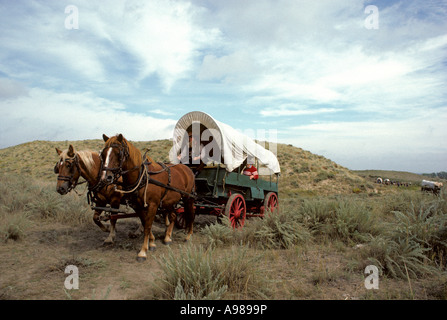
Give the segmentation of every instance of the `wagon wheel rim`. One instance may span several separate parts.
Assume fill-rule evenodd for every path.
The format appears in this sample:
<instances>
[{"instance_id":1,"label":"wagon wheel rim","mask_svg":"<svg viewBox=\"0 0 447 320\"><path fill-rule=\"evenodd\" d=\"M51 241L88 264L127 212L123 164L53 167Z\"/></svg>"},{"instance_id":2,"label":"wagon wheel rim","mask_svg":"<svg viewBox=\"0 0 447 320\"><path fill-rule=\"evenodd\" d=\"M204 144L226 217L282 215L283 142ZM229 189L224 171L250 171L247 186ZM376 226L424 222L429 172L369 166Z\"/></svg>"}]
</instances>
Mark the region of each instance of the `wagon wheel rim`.
<instances>
[{"instance_id":1,"label":"wagon wheel rim","mask_svg":"<svg viewBox=\"0 0 447 320\"><path fill-rule=\"evenodd\" d=\"M184 212L178 212L176 216L176 224L175 224L177 228L182 229L186 229L186 223L185 219Z\"/></svg>"},{"instance_id":2,"label":"wagon wheel rim","mask_svg":"<svg viewBox=\"0 0 447 320\"><path fill-rule=\"evenodd\" d=\"M229 217L231 225L234 228L238 228L243 227L244 223L245 223L246 211L245 202L242 196L238 195L239 196L235 197L231 203L229 213Z\"/></svg>"},{"instance_id":3,"label":"wagon wheel rim","mask_svg":"<svg viewBox=\"0 0 447 320\"><path fill-rule=\"evenodd\" d=\"M278 208L278 199L276 194L274 193L272 193L268 199L267 204L267 208L272 212Z\"/></svg>"}]
</instances>

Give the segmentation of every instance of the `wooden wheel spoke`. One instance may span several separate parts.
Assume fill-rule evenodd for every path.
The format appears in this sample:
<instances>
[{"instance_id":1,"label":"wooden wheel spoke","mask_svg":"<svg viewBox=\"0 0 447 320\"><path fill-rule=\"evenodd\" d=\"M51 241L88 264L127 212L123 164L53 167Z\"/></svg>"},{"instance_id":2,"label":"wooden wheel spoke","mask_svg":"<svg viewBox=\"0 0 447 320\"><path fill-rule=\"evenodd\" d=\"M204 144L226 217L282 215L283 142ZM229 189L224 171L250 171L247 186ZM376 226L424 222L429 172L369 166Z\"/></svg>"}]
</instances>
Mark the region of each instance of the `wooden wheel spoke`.
<instances>
[{"instance_id":1,"label":"wooden wheel spoke","mask_svg":"<svg viewBox=\"0 0 447 320\"><path fill-rule=\"evenodd\" d=\"M269 192L265 197L264 202L264 206L265 210L268 210L272 212L278 209L278 198L276 193L274 192Z\"/></svg>"},{"instance_id":2,"label":"wooden wheel spoke","mask_svg":"<svg viewBox=\"0 0 447 320\"><path fill-rule=\"evenodd\" d=\"M226 214L229 218L232 226L234 228L242 227L244 225L245 221L245 212L246 210L245 201L242 195L236 193L232 195L231 195L229 199L228 200L227 205L225 210Z\"/></svg>"}]
</instances>

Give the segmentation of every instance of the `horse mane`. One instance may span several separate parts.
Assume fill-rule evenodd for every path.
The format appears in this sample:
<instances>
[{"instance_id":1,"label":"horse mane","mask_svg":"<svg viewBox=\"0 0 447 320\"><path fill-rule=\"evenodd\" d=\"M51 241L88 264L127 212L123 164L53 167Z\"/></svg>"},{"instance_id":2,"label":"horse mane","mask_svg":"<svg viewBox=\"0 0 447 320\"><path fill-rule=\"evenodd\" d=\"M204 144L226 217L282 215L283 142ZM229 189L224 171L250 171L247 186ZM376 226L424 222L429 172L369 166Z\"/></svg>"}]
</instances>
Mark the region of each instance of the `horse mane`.
<instances>
[{"instance_id":1,"label":"horse mane","mask_svg":"<svg viewBox=\"0 0 447 320\"><path fill-rule=\"evenodd\" d=\"M82 151L78 151L77 153L80 158L83 162L87 170L90 171L94 168L95 164L93 157L93 154L97 154L99 158L99 156L98 152L88 150L84 150Z\"/></svg>"},{"instance_id":2,"label":"horse mane","mask_svg":"<svg viewBox=\"0 0 447 320\"><path fill-rule=\"evenodd\" d=\"M76 153L84 164L87 170L91 171L95 165L94 159L93 158L93 154L98 154L97 152L89 150L83 150L81 151L76 151ZM63 161L64 161L68 158L72 158L68 156L68 149L62 152L60 156Z\"/></svg>"}]
</instances>

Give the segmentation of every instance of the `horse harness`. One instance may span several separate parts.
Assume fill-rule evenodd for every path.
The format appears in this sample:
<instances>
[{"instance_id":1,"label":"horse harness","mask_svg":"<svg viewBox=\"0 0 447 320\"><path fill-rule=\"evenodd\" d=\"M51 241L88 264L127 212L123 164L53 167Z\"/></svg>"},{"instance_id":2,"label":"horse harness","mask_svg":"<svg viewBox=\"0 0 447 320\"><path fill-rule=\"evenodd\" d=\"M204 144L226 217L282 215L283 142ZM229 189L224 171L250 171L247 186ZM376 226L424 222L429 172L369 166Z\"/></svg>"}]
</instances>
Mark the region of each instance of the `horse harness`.
<instances>
[{"instance_id":1,"label":"horse harness","mask_svg":"<svg viewBox=\"0 0 447 320\"><path fill-rule=\"evenodd\" d=\"M115 191L126 193L132 193L144 187L147 187L148 184L153 184L160 187L164 188L164 191L160 199L160 208L162 205L162 203L169 189L170 190L179 193L184 196L196 198L197 196L194 189L192 193L190 193L175 187L171 186L171 168L177 165L177 164L166 165L165 163L161 162L157 162L163 169L156 171L149 171L148 169L151 162L146 159L141 166L139 177L134 185L130 186L123 191L117 190ZM168 183L166 184L158 180L152 178L151 176L159 174L167 171L168 177Z\"/></svg>"},{"instance_id":2,"label":"horse harness","mask_svg":"<svg viewBox=\"0 0 447 320\"><path fill-rule=\"evenodd\" d=\"M71 161L73 161L76 168L81 175L81 170L77 152L73 157L64 159L64 161L70 163L70 172L72 172L71 176L64 176L59 174L59 169L59 164L62 164L62 160L57 162L56 163L54 169L54 173L58 174L57 180L68 181L70 185L67 192L73 190L75 191L76 186L87 182L88 184L87 200L89 205L93 202L97 202L97 194L103 187L107 186L107 183L103 182L100 178L103 166L103 162L101 157L99 157L101 163L97 178L96 179L97 183L91 186L86 180L79 183L77 181L73 181L74 179L74 173L71 165Z\"/></svg>"},{"instance_id":3,"label":"horse harness","mask_svg":"<svg viewBox=\"0 0 447 320\"><path fill-rule=\"evenodd\" d=\"M101 171L110 171L112 172L114 181L117 181L122 175L139 168L139 166L137 166L131 169L123 171L122 167L125 160L129 155L129 150L127 144L117 143L113 143L107 148L117 148L119 151L119 166L115 168L110 168L105 166L101 166ZM103 151L104 153L104 148Z\"/></svg>"},{"instance_id":4,"label":"horse harness","mask_svg":"<svg viewBox=\"0 0 447 320\"><path fill-rule=\"evenodd\" d=\"M103 167L102 170L111 171L114 176L114 181L117 181L119 177L132 171L139 169L139 176L135 184L126 188L123 190L115 189L115 191L122 193L132 193L142 188L148 184L153 184L165 188L163 195L162 194L160 205L165 196L168 191L168 189L179 193L182 195L196 198L197 196L194 190L190 193L174 187L170 185L171 183L171 172L170 168L178 164L167 165L161 162L156 162L163 168L158 171L148 171L148 166L153 163L147 160L146 155L149 149L143 154L143 162L141 166L136 166L127 170L121 169L124 162L129 155L129 150L127 144L123 143L113 143L108 146L108 148L118 148L119 152L119 167L115 168ZM152 179L149 175L155 175L165 171L168 173L168 183L165 184L157 180Z\"/></svg>"},{"instance_id":5,"label":"horse harness","mask_svg":"<svg viewBox=\"0 0 447 320\"><path fill-rule=\"evenodd\" d=\"M70 161L73 161L74 165L80 173L81 171L77 154L76 153L73 157L64 159L64 162L68 162L69 166L68 165L71 175L69 176L65 176L60 174L59 169L59 165L62 165L62 160L56 162L54 169L54 173L58 174L57 180L60 181L67 181L69 184L68 192L74 189L78 184L77 180L73 181L74 180L74 176L72 162ZM86 182L84 181L85 182L80 182L82 183Z\"/></svg>"}]
</instances>

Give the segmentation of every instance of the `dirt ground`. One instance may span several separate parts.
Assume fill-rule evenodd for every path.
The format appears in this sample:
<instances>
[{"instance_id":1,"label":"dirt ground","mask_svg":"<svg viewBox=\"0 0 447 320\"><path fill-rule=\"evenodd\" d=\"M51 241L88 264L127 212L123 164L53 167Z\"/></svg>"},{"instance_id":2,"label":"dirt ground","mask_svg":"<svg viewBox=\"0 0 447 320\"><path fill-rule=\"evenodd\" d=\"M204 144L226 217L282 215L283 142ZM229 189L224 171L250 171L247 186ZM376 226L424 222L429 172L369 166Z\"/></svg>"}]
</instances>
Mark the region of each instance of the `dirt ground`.
<instances>
[{"instance_id":1,"label":"dirt ground","mask_svg":"<svg viewBox=\"0 0 447 320\"><path fill-rule=\"evenodd\" d=\"M153 292L163 275L158 259L170 250L177 250L184 245L185 233L181 230L174 229L173 243L169 247L163 244L164 226L159 222L154 223L153 232L156 238L157 249L149 254L148 260L142 263L136 262L136 256L141 246L142 236L134 239L128 237L128 233L138 228L139 220L133 218L119 220L117 224L117 233L114 245L104 246L103 241L107 236L94 223L74 228L58 223L39 221L29 229L26 237L17 241L11 240L0 245L0 298L10 300L122 300L153 299ZM446 299L446 282L440 283L439 279L408 282L404 280L380 279L380 286L378 290L366 290L364 283L365 276L360 272L346 272L349 261L349 254L338 249L336 244L328 244L324 246L314 245L286 250L255 250L254 254L263 255L261 265L272 286L271 299L336 300L369 299ZM194 245L205 244L206 240L200 232L201 228L215 221L215 217L201 216L196 218L195 231L192 241ZM75 265L79 271L79 289L66 290L64 283L69 274L64 272L67 265Z\"/></svg>"},{"instance_id":2,"label":"dirt ground","mask_svg":"<svg viewBox=\"0 0 447 320\"><path fill-rule=\"evenodd\" d=\"M159 222L154 224L153 233L156 238L157 250L149 254L148 261L141 263L136 262L136 256L142 244L142 235L134 240L128 236L129 232L136 230L139 224L139 220L135 218L118 220L115 244L103 246L103 241L108 234L103 232L95 225L91 224L77 228L69 227L59 223L51 223L39 221L29 229L25 238L17 241L10 240L5 243L0 244L0 299L7 299L107 299L144 299L157 277L160 277L160 266L153 258L175 249L184 244L185 233L181 230L174 229L173 242L169 247L163 244L164 226ZM78 267L79 275L79 290L66 290L64 284L65 280L70 274L64 270L69 265L74 265ZM209 222L210 218L200 220L196 229ZM201 237L196 233L195 238Z\"/></svg>"}]
</instances>

